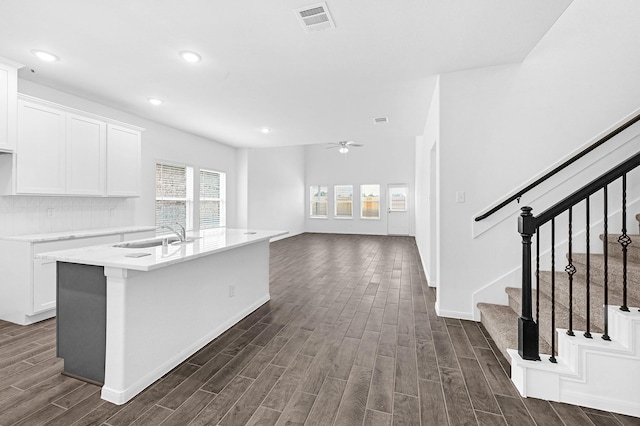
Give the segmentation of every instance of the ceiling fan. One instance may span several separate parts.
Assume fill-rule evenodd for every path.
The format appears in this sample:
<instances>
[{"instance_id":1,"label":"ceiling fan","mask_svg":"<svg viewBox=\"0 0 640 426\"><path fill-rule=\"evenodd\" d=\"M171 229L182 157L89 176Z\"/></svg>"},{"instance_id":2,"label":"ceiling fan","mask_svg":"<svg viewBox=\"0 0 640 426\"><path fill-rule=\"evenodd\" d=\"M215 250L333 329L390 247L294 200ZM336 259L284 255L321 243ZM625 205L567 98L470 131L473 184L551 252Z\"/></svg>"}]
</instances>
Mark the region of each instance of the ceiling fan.
<instances>
[{"instance_id":1,"label":"ceiling fan","mask_svg":"<svg viewBox=\"0 0 640 426\"><path fill-rule=\"evenodd\" d=\"M333 143L329 143L329 145L333 145L328 147L325 149L339 148L339 152L343 154L346 154L349 150L350 147L361 147L365 145L354 143L356 142L350 141L339 141L341 142Z\"/></svg>"}]
</instances>

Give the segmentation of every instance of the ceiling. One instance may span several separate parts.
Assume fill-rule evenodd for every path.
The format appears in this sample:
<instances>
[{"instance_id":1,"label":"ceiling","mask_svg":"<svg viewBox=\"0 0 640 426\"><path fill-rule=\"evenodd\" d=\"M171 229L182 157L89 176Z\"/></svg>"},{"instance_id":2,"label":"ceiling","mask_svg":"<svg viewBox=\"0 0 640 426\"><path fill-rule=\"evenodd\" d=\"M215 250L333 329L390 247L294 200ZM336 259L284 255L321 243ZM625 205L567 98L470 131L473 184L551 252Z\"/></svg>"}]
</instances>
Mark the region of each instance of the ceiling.
<instances>
[{"instance_id":1,"label":"ceiling","mask_svg":"<svg viewBox=\"0 0 640 426\"><path fill-rule=\"evenodd\" d=\"M522 61L563 12L572 0L327 0L327 5L337 27L307 34L294 10L315 4L314 0L269 0L220 1L206 0L1 0L0 5L0 56L26 65L18 76L216 141L239 147L262 147L325 143L351 139L364 144L412 140L423 131L434 74ZM30 51L40 48L59 56L60 62L41 63ZM189 49L202 55L201 63L186 64L177 53ZM161 106L152 106L146 100L151 96L165 101ZM373 125L375 117L389 117L388 124ZM263 126L273 130L268 135L259 132Z\"/></svg>"}]
</instances>

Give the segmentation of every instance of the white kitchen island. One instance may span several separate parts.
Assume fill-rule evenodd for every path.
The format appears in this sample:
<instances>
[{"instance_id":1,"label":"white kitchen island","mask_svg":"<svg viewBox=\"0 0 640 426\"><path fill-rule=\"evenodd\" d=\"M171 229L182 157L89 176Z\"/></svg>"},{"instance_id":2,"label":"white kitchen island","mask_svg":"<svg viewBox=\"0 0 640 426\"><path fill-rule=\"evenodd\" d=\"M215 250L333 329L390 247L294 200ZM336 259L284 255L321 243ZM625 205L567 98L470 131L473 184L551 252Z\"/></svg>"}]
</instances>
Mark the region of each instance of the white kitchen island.
<instances>
[{"instance_id":1,"label":"white kitchen island","mask_svg":"<svg viewBox=\"0 0 640 426\"><path fill-rule=\"evenodd\" d=\"M103 383L101 398L122 405L247 315L269 300L269 240L287 233L283 231L256 231L220 228L201 232L194 241L185 244L139 248L116 247L112 244L46 253L39 257L57 261L58 269L58 356L65 359L64 373L96 383Z\"/></svg>"}]
</instances>

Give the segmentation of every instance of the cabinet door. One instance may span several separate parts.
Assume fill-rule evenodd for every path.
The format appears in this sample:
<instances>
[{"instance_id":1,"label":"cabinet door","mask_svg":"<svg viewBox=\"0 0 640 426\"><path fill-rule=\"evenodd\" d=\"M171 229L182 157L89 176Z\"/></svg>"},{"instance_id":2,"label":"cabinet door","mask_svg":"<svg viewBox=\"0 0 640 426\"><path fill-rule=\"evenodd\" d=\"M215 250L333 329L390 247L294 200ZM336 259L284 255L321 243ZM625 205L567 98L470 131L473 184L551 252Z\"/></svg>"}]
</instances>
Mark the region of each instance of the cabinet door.
<instances>
[{"instance_id":1,"label":"cabinet door","mask_svg":"<svg viewBox=\"0 0 640 426\"><path fill-rule=\"evenodd\" d=\"M101 121L74 114L68 113L66 121L66 193L70 195L104 195L104 188L106 133L106 123Z\"/></svg>"},{"instance_id":2,"label":"cabinet door","mask_svg":"<svg viewBox=\"0 0 640 426\"><path fill-rule=\"evenodd\" d=\"M141 170L141 132L124 127L108 124L107 129L107 196L138 196Z\"/></svg>"},{"instance_id":3,"label":"cabinet door","mask_svg":"<svg viewBox=\"0 0 640 426\"><path fill-rule=\"evenodd\" d=\"M40 259L34 259L33 270L33 295L32 314L36 314L56 307L56 261Z\"/></svg>"},{"instance_id":4,"label":"cabinet door","mask_svg":"<svg viewBox=\"0 0 640 426\"><path fill-rule=\"evenodd\" d=\"M0 62L0 151L9 152L13 152L15 148L16 136L16 112L17 90L17 72L15 67Z\"/></svg>"},{"instance_id":5,"label":"cabinet door","mask_svg":"<svg viewBox=\"0 0 640 426\"><path fill-rule=\"evenodd\" d=\"M19 100L18 105L18 140L16 169L17 173L16 192L26 194L65 194L65 113L59 110L30 102Z\"/></svg>"}]
</instances>

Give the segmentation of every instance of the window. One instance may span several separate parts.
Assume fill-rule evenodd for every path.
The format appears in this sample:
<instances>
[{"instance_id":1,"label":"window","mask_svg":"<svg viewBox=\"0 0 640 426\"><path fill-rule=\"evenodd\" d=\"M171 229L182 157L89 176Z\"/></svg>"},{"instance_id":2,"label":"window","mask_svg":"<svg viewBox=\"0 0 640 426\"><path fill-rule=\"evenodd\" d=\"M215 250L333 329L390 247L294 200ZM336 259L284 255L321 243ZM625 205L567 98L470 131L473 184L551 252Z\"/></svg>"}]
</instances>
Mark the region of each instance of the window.
<instances>
[{"instance_id":1,"label":"window","mask_svg":"<svg viewBox=\"0 0 640 426\"><path fill-rule=\"evenodd\" d=\"M192 211L193 209L193 168L185 166L158 163L156 166L156 193L155 214L157 227L166 226L174 227L177 222L189 230L193 229Z\"/></svg>"},{"instance_id":2,"label":"window","mask_svg":"<svg viewBox=\"0 0 640 426\"><path fill-rule=\"evenodd\" d=\"M218 227L224 227L226 224L225 200L226 174L224 173L200 169L200 205L199 209L200 213L200 230Z\"/></svg>"},{"instance_id":3,"label":"window","mask_svg":"<svg viewBox=\"0 0 640 426\"><path fill-rule=\"evenodd\" d=\"M352 213L353 199L353 185L334 185L335 209L335 218L352 218L353 212Z\"/></svg>"},{"instance_id":4,"label":"window","mask_svg":"<svg viewBox=\"0 0 640 426\"><path fill-rule=\"evenodd\" d=\"M408 186L393 186L389 186L390 189L389 210L399 212L403 211L407 211L408 190Z\"/></svg>"},{"instance_id":5,"label":"window","mask_svg":"<svg viewBox=\"0 0 640 426\"><path fill-rule=\"evenodd\" d=\"M323 217L327 217L327 206L328 202L327 197L327 193L328 191L327 186L310 186L310 216L322 218Z\"/></svg>"},{"instance_id":6,"label":"window","mask_svg":"<svg viewBox=\"0 0 640 426\"><path fill-rule=\"evenodd\" d=\"M361 218L366 219L380 219L380 185L374 184L370 184L368 185L361 185Z\"/></svg>"}]
</instances>

